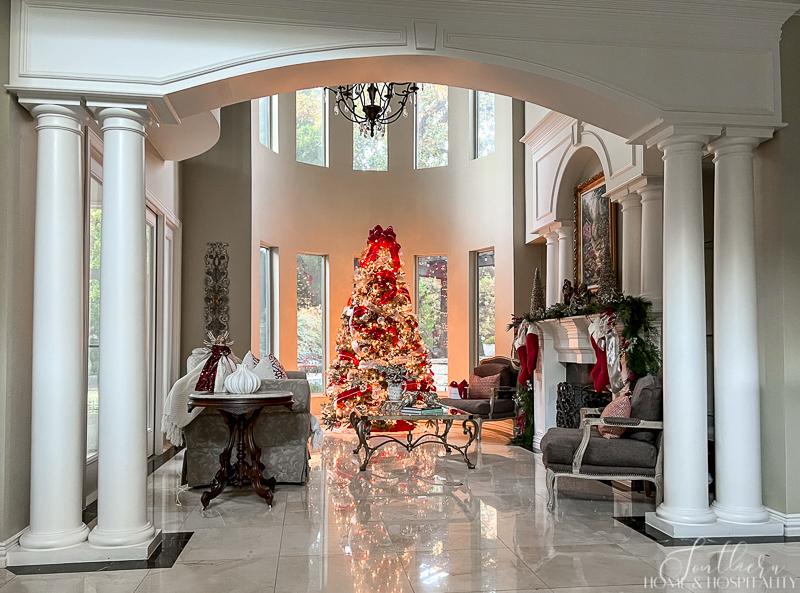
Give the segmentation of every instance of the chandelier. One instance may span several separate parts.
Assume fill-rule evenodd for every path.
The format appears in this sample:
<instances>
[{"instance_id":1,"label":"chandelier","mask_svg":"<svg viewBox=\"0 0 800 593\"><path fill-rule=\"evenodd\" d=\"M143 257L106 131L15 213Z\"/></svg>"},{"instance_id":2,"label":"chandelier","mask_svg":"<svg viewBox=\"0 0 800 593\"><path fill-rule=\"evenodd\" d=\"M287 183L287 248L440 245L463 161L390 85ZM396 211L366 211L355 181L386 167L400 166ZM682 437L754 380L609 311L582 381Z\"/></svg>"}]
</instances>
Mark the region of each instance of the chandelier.
<instances>
[{"instance_id":1,"label":"chandelier","mask_svg":"<svg viewBox=\"0 0 800 593\"><path fill-rule=\"evenodd\" d=\"M335 97L334 111L336 115L340 114L353 123L358 124L361 135L365 137L385 136L386 126L402 117L408 117L406 105L409 99L415 100L416 94L420 87L415 82L361 83L350 85L341 85L335 88L326 87Z\"/></svg>"}]
</instances>

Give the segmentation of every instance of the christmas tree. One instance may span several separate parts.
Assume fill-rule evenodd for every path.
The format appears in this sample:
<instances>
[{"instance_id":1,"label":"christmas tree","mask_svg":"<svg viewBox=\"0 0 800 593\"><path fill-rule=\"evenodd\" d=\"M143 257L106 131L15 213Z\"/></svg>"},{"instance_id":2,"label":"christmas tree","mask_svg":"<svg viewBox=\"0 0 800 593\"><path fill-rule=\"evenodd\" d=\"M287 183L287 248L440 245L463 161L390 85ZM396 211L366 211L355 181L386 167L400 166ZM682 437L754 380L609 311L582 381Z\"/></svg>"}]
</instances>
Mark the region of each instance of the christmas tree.
<instances>
[{"instance_id":1,"label":"christmas tree","mask_svg":"<svg viewBox=\"0 0 800 593\"><path fill-rule=\"evenodd\" d=\"M400 257L400 247L391 226L385 229L378 225L370 231L367 245L362 253L355 271L353 292L341 316L341 325L337 338L337 358L330 364L326 394L327 399L322 410L324 424L329 428L346 424L352 411L363 413L377 413L387 397L387 374L392 373L394 379L401 375L409 391L425 391L433 389L433 376L427 352L420 335Z\"/></svg>"}]
</instances>

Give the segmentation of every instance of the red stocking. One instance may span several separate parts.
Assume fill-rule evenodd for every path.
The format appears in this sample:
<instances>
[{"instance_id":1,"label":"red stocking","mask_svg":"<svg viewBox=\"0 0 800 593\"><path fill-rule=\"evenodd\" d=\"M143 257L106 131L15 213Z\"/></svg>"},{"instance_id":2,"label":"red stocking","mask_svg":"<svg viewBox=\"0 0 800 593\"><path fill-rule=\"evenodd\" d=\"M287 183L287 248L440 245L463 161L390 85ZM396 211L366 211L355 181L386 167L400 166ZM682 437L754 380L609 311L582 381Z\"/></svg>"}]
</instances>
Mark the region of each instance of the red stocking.
<instances>
[{"instance_id":1,"label":"red stocking","mask_svg":"<svg viewBox=\"0 0 800 593\"><path fill-rule=\"evenodd\" d=\"M526 336L527 363L526 365L529 375L533 375L537 367L539 347L538 334L534 333L527 333Z\"/></svg>"},{"instance_id":2,"label":"red stocking","mask_svg":"<svg viewBox=\"0 0 800 593\"><path fill-rule=\"evenodd\" d=\"M602 349L599 346L593 337L591 337L591 344L595 352L596 358L596 362L590 374L593 381L593 387L595 391L603 391L609 383L606 352Z\"/></svg>"},{"instance_id":3,"label":"red stocking","mask_svg":"<svg viewBox=\"0 0 800 593\"><path fill-rule=\"evenodd\" d=\"M518 347L517 352L519 358L520 364L520 370L518 376L518 384L523 385L527 382L531 375L527 365L528 359L526 344L525 346L524 344Z\"/></svg>"}]
</instances>

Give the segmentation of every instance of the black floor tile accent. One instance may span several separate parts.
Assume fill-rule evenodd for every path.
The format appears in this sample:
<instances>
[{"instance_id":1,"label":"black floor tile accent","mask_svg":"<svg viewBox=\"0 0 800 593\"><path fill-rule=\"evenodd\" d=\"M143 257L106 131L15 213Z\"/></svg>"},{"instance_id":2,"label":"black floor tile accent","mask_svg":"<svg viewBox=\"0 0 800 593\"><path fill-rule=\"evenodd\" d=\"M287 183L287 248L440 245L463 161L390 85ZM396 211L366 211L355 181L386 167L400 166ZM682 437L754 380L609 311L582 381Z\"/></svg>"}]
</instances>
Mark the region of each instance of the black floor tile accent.
<instances>
[{"instance_id":1,"label":"black floor tile accent","mask_svg":"<svg viewBox=\"0 0 800 593\"><path fill-rule=\"evenodd\" d=\"M698 538L674 538L647 525L644 516L614 516L615 520L646 536L660 545L667 547L672 546L691 546L697 543ZM768 536L760 536L756 537L715 537L699 538L703 545L718 545L744 543L754 544L767 543L781 543L800 542L800 537Z\"/></svg>"},{"instance_id":2,"label":"black floor tile accent","mask_svg":"<svg viewBox=\"0 0 800 593\"><path fill-rule=\"evenodd\" d=\"M28 575L93 572L124 570L135 570L172 567L192 536L194 532L179 532L177 533L162 533L162 541L155 553L148 560L116 561L20 566L6 567L7 570L17 575Z\"/></svg>"}]
</instances>

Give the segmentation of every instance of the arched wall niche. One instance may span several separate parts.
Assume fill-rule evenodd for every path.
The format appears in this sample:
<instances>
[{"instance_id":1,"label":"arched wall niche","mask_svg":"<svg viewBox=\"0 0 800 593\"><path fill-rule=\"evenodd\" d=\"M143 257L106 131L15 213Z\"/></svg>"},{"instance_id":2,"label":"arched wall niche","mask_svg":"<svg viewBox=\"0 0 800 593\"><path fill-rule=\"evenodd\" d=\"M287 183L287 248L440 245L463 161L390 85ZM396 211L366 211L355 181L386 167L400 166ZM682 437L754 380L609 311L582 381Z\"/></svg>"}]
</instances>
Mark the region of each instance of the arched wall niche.
<instances>
[{"instance_id":1,"label":"arched wall niche","mask_svg":"<svg viewBox=\"0 0 800 593\"><path fill-rule=\"evenodd\" d=\"M598 153L594 148L587 146L579 146L568 152L565 156L563 163L555 179L556 213L558 221L575 221L574 207L575 195L575 190L578 185L601 173L608 179L609 171L608 160L603 153Z\"/></svg>"}]
</instances>

